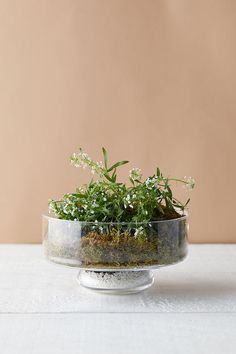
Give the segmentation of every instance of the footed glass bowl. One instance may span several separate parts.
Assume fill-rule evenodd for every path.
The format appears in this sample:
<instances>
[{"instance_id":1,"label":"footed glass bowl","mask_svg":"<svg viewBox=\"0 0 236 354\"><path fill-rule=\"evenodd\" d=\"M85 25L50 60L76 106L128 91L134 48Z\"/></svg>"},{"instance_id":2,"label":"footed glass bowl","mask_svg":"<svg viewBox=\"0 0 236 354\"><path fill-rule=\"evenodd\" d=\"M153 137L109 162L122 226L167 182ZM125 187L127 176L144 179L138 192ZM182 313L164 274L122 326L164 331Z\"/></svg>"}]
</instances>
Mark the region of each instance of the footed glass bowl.
<instances>
[{"instance_id":1,"label":"footed glass bowl","mask_svg":"<svg viewBox=\"0 0 236 354\"><path fill-rule=\"evenodd\" d=\"M80 285L93 290L110 293L132 293L140 291L150 287L153 283L153 275L151 271L160 267L177 263L183 260L187 253L188 218L186 214L184 216L174 219L141 223L111 223L91 222L69 221L46 216L43 216L43 243L45 255L47 259L53 262L69 266L78 267L80 270L77 278Z\"/></svg>"}]
</instances>

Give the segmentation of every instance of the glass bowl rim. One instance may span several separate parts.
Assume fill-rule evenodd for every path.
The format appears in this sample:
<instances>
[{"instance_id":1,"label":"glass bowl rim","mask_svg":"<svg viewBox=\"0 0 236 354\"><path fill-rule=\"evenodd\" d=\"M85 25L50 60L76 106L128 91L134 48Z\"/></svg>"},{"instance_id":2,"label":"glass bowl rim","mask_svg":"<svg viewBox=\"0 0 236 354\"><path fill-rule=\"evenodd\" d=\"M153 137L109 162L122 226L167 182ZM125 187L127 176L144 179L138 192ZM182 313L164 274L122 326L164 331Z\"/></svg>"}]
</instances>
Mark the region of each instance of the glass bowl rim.
<instances>
[{"instance_id":1,"label":"glass bowl rim","mask_svg":"<svg viewBox=\"0 0 236 354\"><path fill-rule=\"evenodd\" d=\"M48 214L42 214L42 218L44 219L57 221L69 223L78 223L84 225L128 225L132 224L135 225L152 224L165 223L182 221L183 220L187 220L188 218L188 213L185 209L184 211L184 215L180 216L181 217L176 218L161 220L148 221L134 222L136 221L124 222L121 221L117 222L106 222L86 221L74 220L70 220L62 219L47 215Z\"/></svg>"}]
</instances>

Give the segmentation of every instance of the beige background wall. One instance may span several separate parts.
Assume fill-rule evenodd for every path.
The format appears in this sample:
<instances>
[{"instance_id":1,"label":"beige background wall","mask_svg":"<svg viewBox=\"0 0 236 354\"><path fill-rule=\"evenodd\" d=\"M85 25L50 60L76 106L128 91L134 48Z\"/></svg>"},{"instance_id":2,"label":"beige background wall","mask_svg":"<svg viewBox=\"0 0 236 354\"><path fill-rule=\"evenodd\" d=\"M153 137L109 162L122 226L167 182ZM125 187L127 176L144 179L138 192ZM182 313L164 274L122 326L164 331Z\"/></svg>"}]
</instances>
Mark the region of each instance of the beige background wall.
<instances>
[{"instance_id":1,"label":"beige background wall","mask_svg":"<svg viewBox=\"0 0 236 354\"><path fill-rule=\"evenodd\" d=\"M106 146L114 160L127 158L132 161L131 167L140 166L149 175L158 164L166 174L179 176L190 175L195 177L197 186L191 197L191 233L190 238L192 242L235 242L235 191L236 169L235 164L236 142L235 136L236 92L236 2L232 0L161 0L0 0L0 158L1 164L0 183L0 242L37 242L41 240L41 213L47 209L47 200L73 190L79 184L86 181L87 174L68 165L69 154L82 145L94 158L99 158L100 146ZM121 179L127 173L128 167L122 169ZM187 199L181 188L176 192Z\"/></svg>"}]
</instances>

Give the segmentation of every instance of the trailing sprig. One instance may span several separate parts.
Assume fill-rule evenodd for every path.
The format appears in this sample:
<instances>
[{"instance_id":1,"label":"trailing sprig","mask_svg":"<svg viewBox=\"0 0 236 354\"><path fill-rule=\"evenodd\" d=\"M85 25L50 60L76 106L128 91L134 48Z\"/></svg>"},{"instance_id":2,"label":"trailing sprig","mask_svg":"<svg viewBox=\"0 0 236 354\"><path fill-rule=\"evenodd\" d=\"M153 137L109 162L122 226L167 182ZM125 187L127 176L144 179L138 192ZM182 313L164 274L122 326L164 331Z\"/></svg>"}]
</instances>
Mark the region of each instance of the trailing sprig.
<instances>
[{"instance_id":1,"label":"trailing sprig","mask_svg":"<svg viewBox=\"0 0 236 354\"><path fill-rule=\"evenodd\" d=\"M76 167L80 167L85 168L87 167L91 169L91 173L97 175L100 179L104 178L108 180L109 182L116 183L116 179L117 177L116 172L116 168L123 165L128 163L129 161L126 160L118 162L114 164L110 167L108 167L108 157L107 152L104 147L102 149L104 162L104 166L102 161L98 162L93 161L88 155L89 154L85 153L80 147L80 149L79 153L73 153L70 160L72 165Z\"/></svg>"},{"instance_id":2,"label":"trailing sprig","mask_svg":"<svg viewBox=\"0 0 236 354\"><path fill-rule=\"evenodd\" d=\"M142 173L140 169L134 167L129 173L129 179L132 186L117 182L117 168L128 163L127 160L120 161L109 167L107 151L102 147L103 157L103 161L97 162L93 161L81 148L79 153L74 153L71 157L71 164L76 167L89 168L92 174L96 175L97 179L93 179L87 184L78 188L75 193L67 194L60 200L49 200L49 211L59 218L69 220L75 220L97 222L147 222L151 221L175 218L179 217L183 212L189 201L183 204L172 195L171 184L174 181L180 182L189 189L194 188L194 181L191 177L180 179L164 177L158 167L155 174L142 181Z\"/></svg>"}]
</instances>

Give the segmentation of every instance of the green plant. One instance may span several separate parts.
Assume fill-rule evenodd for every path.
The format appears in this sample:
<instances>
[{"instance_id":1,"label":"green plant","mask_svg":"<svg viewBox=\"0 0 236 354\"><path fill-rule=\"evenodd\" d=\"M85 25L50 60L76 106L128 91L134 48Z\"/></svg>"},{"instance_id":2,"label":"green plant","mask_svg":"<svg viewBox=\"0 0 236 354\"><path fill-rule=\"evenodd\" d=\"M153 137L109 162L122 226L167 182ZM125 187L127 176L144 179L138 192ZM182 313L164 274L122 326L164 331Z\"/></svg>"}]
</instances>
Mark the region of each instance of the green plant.
<instances>
[{"instance_id":1,"label":"green plant","mask_svg":"<svg viewBox=\"0 0 236 354\"><path fill-rule=\"evenodd\" d=\"M57 217L61 219L97 222L145 222L177 218L182 214L188 203L189 199L183 204L172 195L171 182L179 182L191 190L194 186L194 180L190 177L181 179L164 177L158 167L155 174L143 180L141 170L137 168L130 170L129 177L130 185L125 184L117 181L117 168L128 163L126 160L117 162L111 166L108 165L108 157L106 149L102 148L103 156L103 161L97 162L93 161L81 148L79 153L74 153L71 157L71 164L76 167L89 168L96 178L92 178L89 183L76 189L76 193L65 194L61 200L49 200L49 211Z\"/></svg>"}]
</instances>

